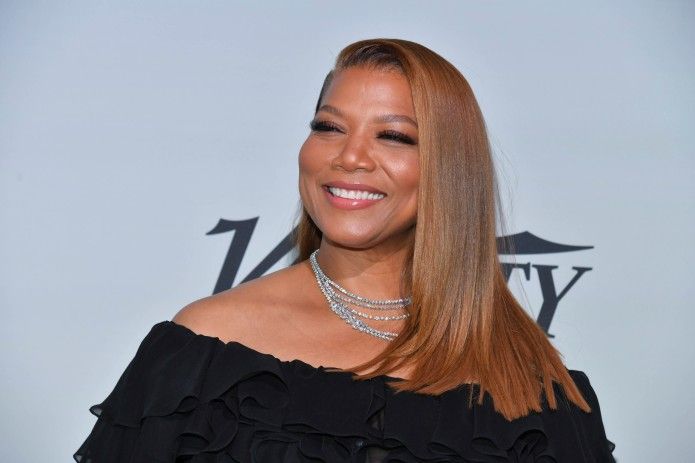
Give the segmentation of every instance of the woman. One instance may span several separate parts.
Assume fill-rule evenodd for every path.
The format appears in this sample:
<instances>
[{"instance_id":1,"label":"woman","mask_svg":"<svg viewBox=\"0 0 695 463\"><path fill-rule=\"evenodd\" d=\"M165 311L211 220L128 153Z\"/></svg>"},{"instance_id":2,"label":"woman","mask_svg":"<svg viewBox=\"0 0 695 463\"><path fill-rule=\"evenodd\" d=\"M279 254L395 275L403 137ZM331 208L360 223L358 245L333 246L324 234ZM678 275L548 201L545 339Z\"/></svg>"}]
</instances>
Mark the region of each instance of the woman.
<instances>
[{"instance_id":1,"label":"woman","mask_svg":"<svg viewBox=\"0 0 695 463\"><path fill-rule=\"evenodd\" d=\"M467 81L450 63L429 49L410 41L377 39L356 42L343 49L322 87L309 135L299 153L299 191L303 207L296 234L299 263L186 306L173 319L154 325L108 399L91 409L100 419L75 457L80 462L277 462L281 461L374 462L456 461L461 462L612 462L612 445L606 438L596 397L585 374L566 369L554 347L510 293L499 265L496 243L496 182L483 118Z\"/></svg>"}]
</instances>

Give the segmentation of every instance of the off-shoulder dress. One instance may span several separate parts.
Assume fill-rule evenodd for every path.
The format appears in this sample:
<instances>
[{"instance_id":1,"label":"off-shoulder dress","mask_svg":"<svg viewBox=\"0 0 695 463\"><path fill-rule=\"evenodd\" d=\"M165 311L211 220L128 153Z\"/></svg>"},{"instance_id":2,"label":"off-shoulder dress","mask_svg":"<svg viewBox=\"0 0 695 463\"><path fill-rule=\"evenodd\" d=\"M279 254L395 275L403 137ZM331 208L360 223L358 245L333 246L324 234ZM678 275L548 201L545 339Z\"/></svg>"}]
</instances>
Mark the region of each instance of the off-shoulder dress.
<instances>
[{"instance_id":1,"label":"off-shoulder dress","mask_svg":"<svg viewBox=\"0 0 695 463\"><path fill-rule=\"evenodd\" d=\"M558 387L560 406L510 421L495 411L488 395L482 404L469 405L469 384L436 396L407 392L395 392L386 382L400 380L386 375L367 380L354 380L349 372L330 371L298 360L284 361L234 341L226 343L217 338L196 333L170 320L154 324L107 399L89 409L99 419L73 458L80 463L131 463L332 462L386 463L391 462L515 462L536 463L613 462L613 445L606 437L597 398L585 373L569 370L593 410L587 414L565 399Z\"/></svg>"}]
</instances>

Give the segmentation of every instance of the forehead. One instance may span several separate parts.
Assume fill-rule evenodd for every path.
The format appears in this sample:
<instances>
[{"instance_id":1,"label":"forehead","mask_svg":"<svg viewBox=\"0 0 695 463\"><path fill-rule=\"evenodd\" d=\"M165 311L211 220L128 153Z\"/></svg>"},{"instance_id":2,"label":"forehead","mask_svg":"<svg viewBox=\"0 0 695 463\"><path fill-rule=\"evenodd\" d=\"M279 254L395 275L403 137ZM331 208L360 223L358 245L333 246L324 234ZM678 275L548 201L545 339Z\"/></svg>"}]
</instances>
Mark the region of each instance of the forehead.
<instances>
[{"instance_id":1,"label":"forehead","mask_svg":"<svg viewBox=\"0 0 695 463\"><path fill-rule=\"evenodd\" d=\"M357 111L382 110L398 111L403 114L414 115L410 86L405 76L397 70L379 69L359 66L340 70L336 72L322 99L322 104L328 104L345 109L353 108Z\"/></svg>"}]
</instances>

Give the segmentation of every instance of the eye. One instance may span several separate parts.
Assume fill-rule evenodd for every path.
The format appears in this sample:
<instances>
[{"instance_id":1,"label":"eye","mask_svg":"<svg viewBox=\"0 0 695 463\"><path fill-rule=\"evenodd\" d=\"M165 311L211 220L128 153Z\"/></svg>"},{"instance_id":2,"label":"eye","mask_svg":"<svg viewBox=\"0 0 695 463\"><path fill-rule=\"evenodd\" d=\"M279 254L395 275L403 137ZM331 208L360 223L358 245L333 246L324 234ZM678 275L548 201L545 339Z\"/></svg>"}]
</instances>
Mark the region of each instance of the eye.
<instances>
[{"instance_id":1,"label":"eye","mask_svg":"<svg viewBox=\"0 0 695 463\"><path fill-rule=\"evenodd\" d=\"M340 129L334 124L328 121L312 120L309 125L312 131L321 132L340 131Z\"/></svg>"},{"instance_id":2,"label":"eye","mask_svg":"<svg viewBox=\"0 0 695 463\"><path fill-rule=\"evenodd\" d=\"M400 132L392 130L386 130L379 133L379 138L381 138L396 141L405 144L412 145L416 145L416 142L409 136Z\"/></svg>"}]
</instances>

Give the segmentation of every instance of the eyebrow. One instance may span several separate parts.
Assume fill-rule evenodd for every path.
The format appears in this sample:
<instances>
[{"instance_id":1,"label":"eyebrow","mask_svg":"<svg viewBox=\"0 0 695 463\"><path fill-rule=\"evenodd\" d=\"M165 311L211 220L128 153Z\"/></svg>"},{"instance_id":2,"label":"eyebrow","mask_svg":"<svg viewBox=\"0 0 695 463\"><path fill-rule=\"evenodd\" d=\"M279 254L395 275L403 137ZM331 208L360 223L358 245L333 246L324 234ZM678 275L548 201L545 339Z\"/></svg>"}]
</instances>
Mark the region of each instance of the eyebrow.
<instances>
[{"instance_id":1,"label":"eyebrow","mask_svg":"<svg viewBox=\"0 0 695 463\"><path fill-rule=\"evenodd\" d=\"M405 115L391 114L386 114L375 117L374 121L380 123L399 122L409 123L410 124L417 128L418 126L416 122L410 117ZM327 104L323 104L317 111L325 111L336 115L340 117L345 117L342 111L335 107Z\"/></svg>"}]
</instances>

